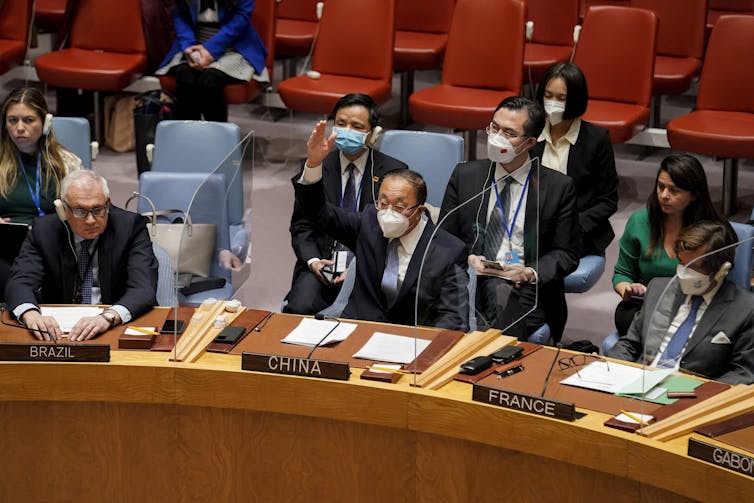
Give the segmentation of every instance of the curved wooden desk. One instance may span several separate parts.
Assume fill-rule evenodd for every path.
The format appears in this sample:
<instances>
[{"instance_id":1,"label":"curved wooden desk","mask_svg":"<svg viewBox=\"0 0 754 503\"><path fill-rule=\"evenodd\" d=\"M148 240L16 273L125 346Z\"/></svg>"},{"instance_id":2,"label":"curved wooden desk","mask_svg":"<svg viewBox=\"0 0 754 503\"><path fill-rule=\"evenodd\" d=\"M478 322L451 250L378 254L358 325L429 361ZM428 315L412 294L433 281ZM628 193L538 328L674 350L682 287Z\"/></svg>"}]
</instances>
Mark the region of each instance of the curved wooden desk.
<instances>
[{"instance_id":1,"label":"curved wooden desk","mask_svg":"<svg viewBox=\"0 0 754 503\"><path fill-rule=\"evenodd\" d=\"M0 501L282 501L502 501L684 501L688 498L710 501L743 501L754 495L754 480L685 456L686 437L665 444L601 426L607 416L593 412L572 424L471 402L471 386L454 382L437 391L358 380L358 368L348 383L240 371L240 356L206 354L195 364L171 363L166 354L114 350L109 364L0 363L0 421L4 433L0 438Z\"/></svg>"}]
</instances>

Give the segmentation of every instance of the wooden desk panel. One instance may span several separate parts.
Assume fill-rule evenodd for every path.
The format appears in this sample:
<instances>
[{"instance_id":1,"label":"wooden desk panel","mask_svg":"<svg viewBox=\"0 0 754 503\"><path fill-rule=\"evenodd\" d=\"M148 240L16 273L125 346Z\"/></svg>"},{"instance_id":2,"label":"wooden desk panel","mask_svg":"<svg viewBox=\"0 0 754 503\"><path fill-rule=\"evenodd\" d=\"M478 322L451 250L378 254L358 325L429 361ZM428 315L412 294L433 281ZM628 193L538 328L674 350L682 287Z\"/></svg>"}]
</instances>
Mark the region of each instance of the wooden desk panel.
<instances>
[{"instance_id":1,"label":"wooden desk panel","mask_svg":"<svg viewBox=\"0 0 754 503\"><path fill-rule=\"evenodd\" d=\"M241 371L237 355L206 354L196 364L170 363L166 354L113 350L111 363L0 363L0 420L4 433L0 438L0 501L365 501L377 498L398 501L579 501L602 499L621 501L744 501L754 493L754 480L685 456L685 439L662 443L602 426L607 415L594 412L571 424L470 401L471 386L453 381L437 392L410 387L406 377L394 385L358 380L358 368L348 383Z\"/></svg>"}]
</instances>

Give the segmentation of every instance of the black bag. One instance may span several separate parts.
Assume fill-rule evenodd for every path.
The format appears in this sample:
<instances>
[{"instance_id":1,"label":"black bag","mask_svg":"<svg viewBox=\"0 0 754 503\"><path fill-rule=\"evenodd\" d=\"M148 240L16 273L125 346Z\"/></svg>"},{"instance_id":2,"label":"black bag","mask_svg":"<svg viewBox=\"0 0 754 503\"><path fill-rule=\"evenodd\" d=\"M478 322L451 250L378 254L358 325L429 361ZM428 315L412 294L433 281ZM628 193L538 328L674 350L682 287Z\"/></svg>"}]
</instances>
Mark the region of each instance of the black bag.
<instances>
[{"instance_id":1,"label":"black bag","mask_svg":"<svg viewBox=\"0 0 754 503\"><path fill-rule=\"evenodd\" d=\"M146 154L146 145L154 143L157 124L160 120L172 119L175 100L172 95L162 90L155 90L145 92L138 96L134 110L134 126L137 169L139 174L151 170Z\"/></svg>"}]
</instances>

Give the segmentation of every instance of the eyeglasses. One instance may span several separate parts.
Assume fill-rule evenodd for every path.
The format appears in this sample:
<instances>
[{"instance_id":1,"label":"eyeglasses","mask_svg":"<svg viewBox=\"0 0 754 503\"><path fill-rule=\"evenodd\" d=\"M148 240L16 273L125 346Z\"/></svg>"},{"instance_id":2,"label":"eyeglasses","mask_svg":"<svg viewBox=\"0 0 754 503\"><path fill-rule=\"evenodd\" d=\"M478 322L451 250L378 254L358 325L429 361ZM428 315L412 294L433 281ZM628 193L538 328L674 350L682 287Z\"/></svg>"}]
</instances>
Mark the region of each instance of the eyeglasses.
<instances>
[{"instance_id":1,"label":"eyeglasses","mask_svg":"<svg viewBox=\"0 0 754 503\"><path fill-rule=\"evenodd\" d=\"M502 129L493 121L487 126L486 131L488 135L502 135L508 139L513 139L525 136L525 134L518 134L514 131L510 129Z\"/></svg>"},{"instance_id":2,"label":"eyeglasses","mask_svg":"<svg viewBox=\"0 0 754 503\"><path fill-rule=\"evenodd\" d=\"M390 208L399 213L403 214L407 211L417 208L420 205L418 204L408 207L400 206L396 205L392 205L384 201L379 201L375 202L375 205L378 210L384 210Z\"/></svg>"},{"instance_id":3,"label":"eyeglasses","mask_svg":"<svg viewBox=\"0 0 754 503\"><path fill-rule=\"evenodd\" d=\"M87 209L88 208L72 207L66 203L66 205L70 210L73 216L81 219L85 218L90 214L94 217L99 218L105 216L109 208L109 204L102 205Z\"/></svg>"},{"instance_id":4,"label":"eyeglasses","mask_svg":"<svg viewBox=\"0 0 754 503\"><path fill-rule=\"evenodd\" d=\"M580 379L581 377L578 371L578 367L581 367L589 363L588 358L604 362L609 373L609 365L606 359L596 355L588 354L580 354L567 358L563 358L557 361L561 371L571 368L577 369L576 372Z\"/></svg>"}]
</instances>

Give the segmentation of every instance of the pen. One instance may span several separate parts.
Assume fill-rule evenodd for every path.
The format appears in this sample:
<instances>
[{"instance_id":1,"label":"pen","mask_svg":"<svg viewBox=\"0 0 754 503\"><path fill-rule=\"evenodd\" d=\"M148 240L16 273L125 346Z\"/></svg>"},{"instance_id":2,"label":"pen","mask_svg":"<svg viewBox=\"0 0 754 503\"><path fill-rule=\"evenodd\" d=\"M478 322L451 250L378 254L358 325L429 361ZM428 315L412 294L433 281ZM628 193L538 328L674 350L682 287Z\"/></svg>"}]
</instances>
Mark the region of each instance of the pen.
<instances>
[{"instance_id":1,"label":"pen","mask_svg":"<svg viewBox=\"0 0 754 503\"><path fill-rule=\"evenodd\" d=\"M128 326L127 329L130 329L144 334L153 335L159 335L159 333L153 330L150 330L145 328L134 326Z\"/></svg>"},{"instance_id":2,"label":"pen","mask_svg":"<svg viewBox=\"0 0 754 503\"><path fill-rule=\"evenodd\" d=\"M402 369L396 369L388 367L384 367L376 365L373 365L368 368L368 370L374 370L384 372L396 373L401 374L408 374L411 373L407 371Z\"/></svg>"},{"instance_id":3,"label":"pen","mask_svg":"<svg viewBox=\"0 0 754 503\"><path fill-rule=\"evenodd\" d=\"M620 410L621 413L635 421L641 425L648 425L648 423L636 415L628 412L624 410Z\"/></svg>"},{"instance_id":4,"label":"pen","mask_svg":"<svg viewBox=\"0 0 754 503\"><path fill-rule=\"evenodd\" d=\"M516 366L503 371L496 372L498 375L497 379L501 379L508 376L512 375L521 371L525 369L524 368L523 365L518 365Z\"/></svg>"},{"instance_id":5,"label":"pen","mask_svg":"<svg viewBox=\"0 0 754 503\"><path fill-rule=\"evenodd\" d=\"M273 316L274 312L271 312L263 318L253 329L254 332L261 332L261 331L266 325L269 320Z\"/></svg>"}]
</instances>

